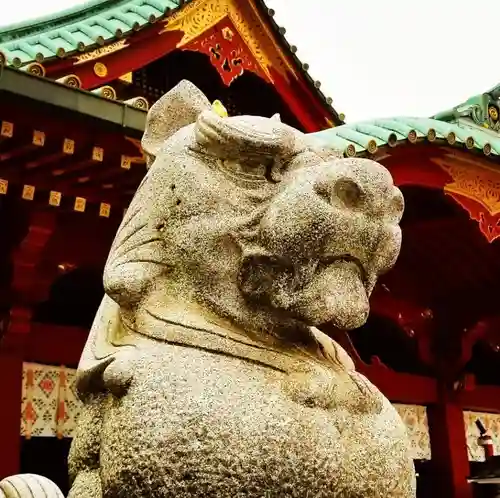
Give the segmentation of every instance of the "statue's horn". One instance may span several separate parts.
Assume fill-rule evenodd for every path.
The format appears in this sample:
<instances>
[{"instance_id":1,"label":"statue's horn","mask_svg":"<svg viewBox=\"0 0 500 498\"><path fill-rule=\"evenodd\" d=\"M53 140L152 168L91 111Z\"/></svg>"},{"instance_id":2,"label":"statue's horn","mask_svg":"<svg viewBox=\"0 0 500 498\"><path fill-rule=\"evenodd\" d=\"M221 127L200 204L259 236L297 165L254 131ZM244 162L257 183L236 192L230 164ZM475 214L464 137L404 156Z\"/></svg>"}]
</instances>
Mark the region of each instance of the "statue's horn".
<instances>
[{"instance_id":1,"label":"statue's horn","mask_svg":"<svg viewBox=\"0 0 500 498\"><path fill-rule=\"evenodd\" d=\"M145 131L142 141L142 147L148 157L147 166L149 168L166 140L179 130L186 126L195 122L197 118L202 112L211 108L210 103L204 94L197 87L187 80L183 80L172 89L160 98L151 108L148 114Z\"/></svg>"}]
</instances>

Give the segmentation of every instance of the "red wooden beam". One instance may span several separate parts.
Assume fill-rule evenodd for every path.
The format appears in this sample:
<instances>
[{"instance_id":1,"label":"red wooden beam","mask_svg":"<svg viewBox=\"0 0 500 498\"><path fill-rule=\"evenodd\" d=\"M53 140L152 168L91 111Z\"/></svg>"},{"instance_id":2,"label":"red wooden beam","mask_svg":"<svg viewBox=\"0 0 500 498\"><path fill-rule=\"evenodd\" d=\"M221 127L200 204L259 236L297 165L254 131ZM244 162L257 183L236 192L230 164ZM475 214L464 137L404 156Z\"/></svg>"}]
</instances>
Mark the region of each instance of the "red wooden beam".
<instances>
[{"instance_id":1,"label":"red wooden beam","mask_svg":"<svg viewBox=\"0 0 500 498\"><path fill-rule=\"evenodd\" d=\"M467 389L460 392L458 399L464 410L476 411L494 413L500 413L500 386L475 385L472 389L468 390Z\"/></svg>"},{"instance_id":2,"label":"red wooden beam","mask_svg":"<svg viewBox=\"0 0 500 498\"><path fill-rule=\"evenodd\" d=\"M47 67L47 75L55 79L71 74L77 75L82 83L82 88L88 90L97 88L110 83L126 73L136 71L173 51L184 36L182 31L166 31L160 33L164 28L163 23L158 23L128 39L129 46L118 51L113 52L106 56L76 65L76 58L70 61L74 64L65 64L58 67ZM94 69L96 61L106 66L106 74L97 75Z\"/></svg>"},{"instance_id":3,"label":"red wooden beam","mask_svg":"<svg viewBox=\"0 0 500 498\"><path fill-rule=\"evenodd\" d=\"M359 364L356 369L371 381L391 402L396 403L423 405L428 405L437 402L437 384L435 379L428 377L404 373L396 372L382 365L373 364L369 365L363 364Z\"/></svg>"},{"instance_id":4,"label":"red wooden beam","mask_svg":"<svg viewBox=\"0 0 500 498\"><path fill-rule=\"evenodd\" d=\"M356 350L351 339L345 331L341 331L327 325L321 328L331 337L350 355L354 362L357 370L375 385L390 401L408 404L427 405L436 402L438 398L437 389L437 383L435 379L428 377L411 374L396 372L390 369L379 361L378 359L374 359L371 364L363 362Z\"/></svg>"},{"instance_id":5,"label":"red wooden beam","mask_svg":"<svg viewBox=\"0 0 500 498\"><path fill-rule=\"evenodd\" d=\"M76 368L88 336L88 330L84 328L66 326L62 326L32 322L30 325L29 339L24 348L24 361L44 364L63 365L72 368Z\"/></svg>"}]
</instances>

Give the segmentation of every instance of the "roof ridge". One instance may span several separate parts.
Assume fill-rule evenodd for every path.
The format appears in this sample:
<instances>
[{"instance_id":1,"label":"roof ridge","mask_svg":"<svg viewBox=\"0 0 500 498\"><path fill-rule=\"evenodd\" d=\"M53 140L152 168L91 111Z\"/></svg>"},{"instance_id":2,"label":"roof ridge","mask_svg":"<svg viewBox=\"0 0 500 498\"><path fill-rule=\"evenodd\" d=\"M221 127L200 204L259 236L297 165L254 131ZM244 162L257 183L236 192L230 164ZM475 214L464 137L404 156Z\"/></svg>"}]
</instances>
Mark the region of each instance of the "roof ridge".
<instances>
[{"instance_id":1,"label":"roof ridge","mask_svg":"<svg viewBox=\"0 0 500 498\"><path fill-rule=\"evenodd\" d=\"M125 34L143 28L156 20L164 17L167 10L180 7L181 0L90 0L83 4L47 18L31 21L6 28L0 30L0 51L4 53L9 63L16 68L34 61L40 62L57 56L62 57L75 52L82 52L92 47L104 45L113 41Z\"/></svg>"},{"instance_id":2,"label":"roof ridge","mask_svg":"<svg viewBox=\"0 0 500 498\"><path fill-rule=\"evenodd\" d=\"M346 156L373 154L377 152L378 147L393 147L401 143L409 143L413 144L424 140L431 143L436 141L455 146L461 146L468 150L482 151L485 156L500 156L500 136L493 134L487 129L473 126L465 122L457 123L448 122L426 117L399 117L393 118L374 119L358 123L346 124L311 134L324 143L342 150Z\"/></svg>"},{"instance_id":3,"label":"roof ridge","mask_svg":"<svg viewBox=\"0 0 500 498\"><path fill-rule=\"evenodd\" d=\"M89 0L72 6L64 10L38 17L27 19L21 22L4 26L0 26L0 43L8 42L25 36L34 35L38 32L44 32L51 28L60 27L73 22L81 17L86 17L93 11L97 11L111 7L119 6L114 4L120 4L128 0L121 0L118 2L115 0Z\"/></svg>"}]
</instances>

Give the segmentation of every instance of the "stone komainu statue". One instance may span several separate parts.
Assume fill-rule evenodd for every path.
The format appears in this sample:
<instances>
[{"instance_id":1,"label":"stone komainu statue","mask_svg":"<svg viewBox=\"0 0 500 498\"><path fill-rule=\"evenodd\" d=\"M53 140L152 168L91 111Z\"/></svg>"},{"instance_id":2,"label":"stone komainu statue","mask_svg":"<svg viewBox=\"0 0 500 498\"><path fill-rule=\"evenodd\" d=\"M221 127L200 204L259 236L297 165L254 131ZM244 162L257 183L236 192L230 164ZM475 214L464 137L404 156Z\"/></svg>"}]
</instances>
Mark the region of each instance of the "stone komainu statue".
<instances>
[{"instance_id":1,"label":"stone komainu statue","mask_svg":"<svg viewBox=\"0 0 500 498\"><path fill-rule=\"evenodd\" d=\"M415 489L413 467L402 422L389 402L359 373L343 349L315 327L329 322L344 330L361 326L369 314L369 296L379 274L393 266L400 248L399 222L404 202L386 169L367 159L343 159L338 152L318 145L312 138L280 122L279 118L221 117L197 88L183 81L151 108L143 141L150 167L128 210L115 239L104 271L105 297L98 312L79 366L78 389L85 406L70 454L71 498L324 497L413 497Z\"/></svg>"}]
</instances>

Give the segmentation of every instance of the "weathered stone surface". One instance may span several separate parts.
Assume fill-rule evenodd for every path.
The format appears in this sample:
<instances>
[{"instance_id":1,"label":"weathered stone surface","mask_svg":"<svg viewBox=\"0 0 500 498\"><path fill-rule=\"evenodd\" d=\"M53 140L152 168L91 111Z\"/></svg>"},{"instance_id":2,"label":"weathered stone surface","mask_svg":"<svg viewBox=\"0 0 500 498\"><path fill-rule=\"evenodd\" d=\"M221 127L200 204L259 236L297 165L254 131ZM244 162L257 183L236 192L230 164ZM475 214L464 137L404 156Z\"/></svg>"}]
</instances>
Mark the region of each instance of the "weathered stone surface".
<instances>
[{"instance_id":1,"label":"weathered stone surface","mask_svg":"<svg viewBox=\"0 0 500 498\"><path fill-rule=\"evenodd\" d=\"M403 424L389 402L357 372L345 351L316 327L328 322L347 329L362 325L369 312L368 299L378 275L393 266L400 247L399 223L404 203L388 172L372 160L342 159L337 151L324 149L307 136L274 119L247 117L220 118L197 88L184 81L152 108L143 144L150 158L150 169L129 208L113 244L104 273L105 295L80 363L78 387L87 407L71 451L70 464L74 483L70 498L125 497L410 497L414 495L414 476Z\"/></svg>"}]
</instances>

